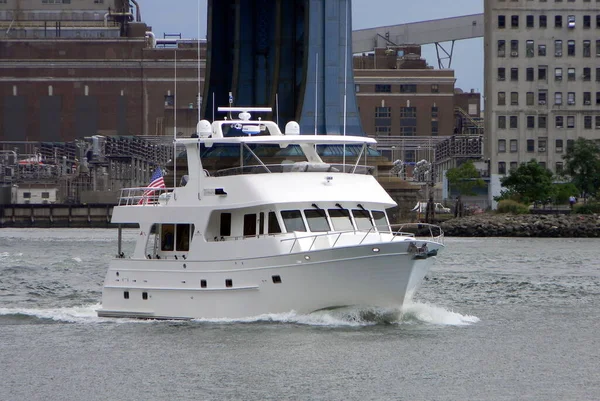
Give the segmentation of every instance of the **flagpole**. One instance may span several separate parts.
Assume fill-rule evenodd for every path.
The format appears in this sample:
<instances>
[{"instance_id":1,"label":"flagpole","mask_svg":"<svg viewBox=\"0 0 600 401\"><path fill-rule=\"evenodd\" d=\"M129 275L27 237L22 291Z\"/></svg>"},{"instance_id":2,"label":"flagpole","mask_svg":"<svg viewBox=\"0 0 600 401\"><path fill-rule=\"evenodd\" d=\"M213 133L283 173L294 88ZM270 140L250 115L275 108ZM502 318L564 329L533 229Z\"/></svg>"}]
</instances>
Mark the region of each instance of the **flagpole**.
<instances>
[{"instance_id":1,"label":"flagpole","mask_svg":"<svg viewBox=\"0 0 600 401\"><path fill-rule=\"evenodd\" d=\"M173 159L173 175L174 179L173 183L173 187L177 187L176 180L176 172L177 150L177 145L176 141L177 137L177 49L175 49L174 54L174 129L173 133L174 139L173 137L174 142Z\"/></svg>"}]
</instances>

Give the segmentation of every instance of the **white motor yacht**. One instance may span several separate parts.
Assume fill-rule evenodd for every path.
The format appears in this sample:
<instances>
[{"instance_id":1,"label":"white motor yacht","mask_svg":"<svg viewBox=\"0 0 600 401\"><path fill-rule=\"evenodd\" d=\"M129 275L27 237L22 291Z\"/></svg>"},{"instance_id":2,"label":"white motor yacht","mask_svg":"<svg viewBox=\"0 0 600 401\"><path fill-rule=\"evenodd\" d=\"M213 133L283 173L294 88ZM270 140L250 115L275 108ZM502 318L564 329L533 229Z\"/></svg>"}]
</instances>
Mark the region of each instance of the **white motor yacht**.
<instances>
[{"instance_id":1,"label":"white motor yacht","mask_svg":"<svg viewBox=\"0 0 600 401\"><path fill-rule=\"evenodd\" d=\"M177 146L185 146L188 170L179 186L172 188L128 188L122 190L119 203L113 210L112 222L119 225L118 254L110 263L105 279L99 316L161 319L236 318L286 312L308 313L322 309L349 306L400 307L416 291L443 246L443 233L439 227L425 224L390 225L385 209L397 205L373 176L374 170L366 164L369 147L377 142L369 137L325 135L300 135L298 123L289 122L283 134L275 122L252 118L250 113L271 110L255 108L219 108L220 112L239 113L239 118L197 123L198 138L176 139ZM130 255L122 252L122 225L139 225L136 245ZM333 149L355 155L349 163L327 164L322 158ZM218 168L225 153L236 162L234 167Z\"/></svg>"}]
</instances>

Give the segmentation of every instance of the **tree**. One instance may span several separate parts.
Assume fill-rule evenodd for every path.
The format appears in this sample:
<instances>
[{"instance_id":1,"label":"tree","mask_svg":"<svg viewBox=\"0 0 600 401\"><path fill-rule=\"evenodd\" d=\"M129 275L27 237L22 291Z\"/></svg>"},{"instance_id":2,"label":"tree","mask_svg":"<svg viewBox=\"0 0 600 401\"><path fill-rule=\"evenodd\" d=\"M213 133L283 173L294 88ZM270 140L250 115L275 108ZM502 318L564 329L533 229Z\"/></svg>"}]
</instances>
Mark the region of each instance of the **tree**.
<instances>
[{"instance_id":1,"label":"tree","mask_svg":"<svg viewBox=\"0 0 600 401\"><path fill-rule=\"evenodd\" d=\"M449 169L446 173L446 177L451 187L456 189L460 195L475 195L474 188L479 187L485 187L485 182L480 178L480 174L475 167L472 160L468 160L458 167Z\"/></svg>"},{"instance_id":2,"label":"tree","mask_svg":"<svg viewBox=\"0 0 600 401\"><path fill-rule=\"evenodd\" d=\"M578 138L575 142L573 146L568 148L566 154L563 158L565 161L565 166L564 173L570 177L572 182L580 192L585 200L589 195L596 196L600 187L600 148L594 141L583 138Z\"/></svg>"},{"instance_id":3,"label":"tree","mask_svg":"<svg viewBox=\"0 0 600 401\"><path fill-rule=\"evenodd\" d=\"M505 199L516 194L524 202L546 203L548 199L553 197L556 188L553 184L553 175L551 171L546 168L541 166L535 159L526 163L522 163L517 169L511 171L509 175L504 177L500 180L503 187L507 188L508 191L503 191L503 195L499 198Z\"/></svg>"}]
</instances>

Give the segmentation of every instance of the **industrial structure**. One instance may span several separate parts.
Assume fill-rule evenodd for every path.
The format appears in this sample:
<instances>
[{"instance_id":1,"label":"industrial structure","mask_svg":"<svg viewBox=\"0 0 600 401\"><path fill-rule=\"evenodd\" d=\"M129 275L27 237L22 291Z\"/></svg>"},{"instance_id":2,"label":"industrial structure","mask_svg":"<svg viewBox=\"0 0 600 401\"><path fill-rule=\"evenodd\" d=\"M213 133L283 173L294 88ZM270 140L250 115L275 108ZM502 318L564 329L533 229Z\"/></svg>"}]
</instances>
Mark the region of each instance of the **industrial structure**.
<instances>
[{"instance_id":1,"label":"industrial structure","mask_svg":"<svg viewBox=\"0 0 600 401\"><path fill-rule=\"evenodd\" d=\"M559 173L563 170L563 155L576 138L600 139L600 69L597 61L600 56L600 41L598 37L600 26L600 8L598 2L585 1L547 2L490 0L485 2L485 101L487 141L486 152L490 159L491 181L490 199L501 192L500 178L520 164L534 159L554 172Z\"/></svg>"}]
</instances>

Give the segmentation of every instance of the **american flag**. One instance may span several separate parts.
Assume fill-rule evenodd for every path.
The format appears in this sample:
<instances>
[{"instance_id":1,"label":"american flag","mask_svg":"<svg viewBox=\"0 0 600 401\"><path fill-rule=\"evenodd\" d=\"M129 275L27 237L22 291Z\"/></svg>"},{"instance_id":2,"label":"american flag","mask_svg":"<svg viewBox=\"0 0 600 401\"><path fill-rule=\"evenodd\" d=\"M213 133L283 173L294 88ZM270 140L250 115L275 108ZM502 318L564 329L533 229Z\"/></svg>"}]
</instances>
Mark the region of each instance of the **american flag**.
<instances>
[{"instance_id":1,"label":"american flag","mask_svg":"<svg viewBox=\"0 0 600 401\"><path fill-rule=\"evenodd\" d=\"M163 176L163 172L159 166L153 174L150 180L150 182L147 188L166 188ZM148 202L148 198L156 191L151 189L146 189L143 194L138 204L145 204Z\"/></svg>"}]
</instances>

